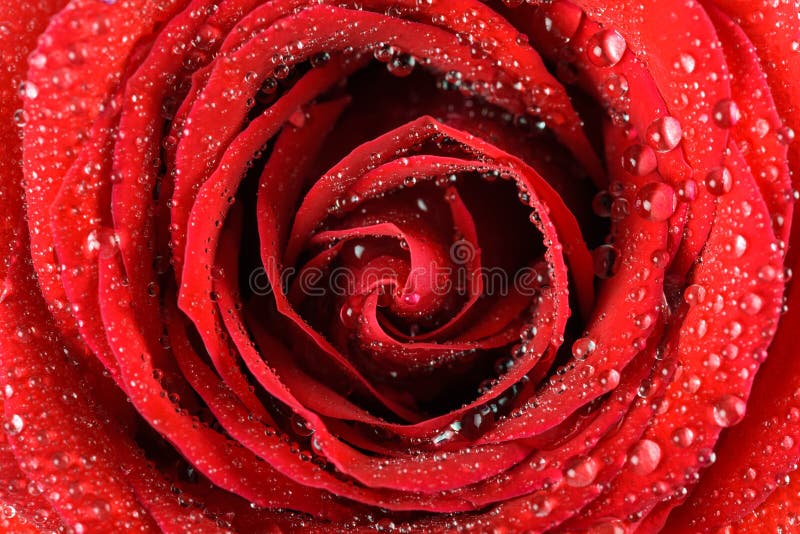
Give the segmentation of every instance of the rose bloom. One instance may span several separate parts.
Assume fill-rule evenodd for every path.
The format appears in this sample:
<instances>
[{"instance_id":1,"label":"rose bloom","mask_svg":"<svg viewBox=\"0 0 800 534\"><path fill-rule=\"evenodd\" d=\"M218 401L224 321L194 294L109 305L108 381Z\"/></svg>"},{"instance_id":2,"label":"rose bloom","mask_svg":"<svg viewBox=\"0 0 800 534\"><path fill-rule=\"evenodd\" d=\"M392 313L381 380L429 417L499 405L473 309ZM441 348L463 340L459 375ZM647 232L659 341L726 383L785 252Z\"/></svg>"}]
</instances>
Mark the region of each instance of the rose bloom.
<instances>
[{"instance_id":1,"label":"rose bloom","mask_svg":"<svg viewBox=\"0 0 800 534\"><path fill-rule=\"evenodd\" d=\"M800 364L794 338L800 325L800 287L790 281L800 239L792 214L800 152L792 140L800 125L800 3L796 0L489 0L36 0L1 0L0 9L1 82L0 235L0 531L12 533L243 532L693 533L790 532L800 527Z\"/></svg>"}]
</instances>

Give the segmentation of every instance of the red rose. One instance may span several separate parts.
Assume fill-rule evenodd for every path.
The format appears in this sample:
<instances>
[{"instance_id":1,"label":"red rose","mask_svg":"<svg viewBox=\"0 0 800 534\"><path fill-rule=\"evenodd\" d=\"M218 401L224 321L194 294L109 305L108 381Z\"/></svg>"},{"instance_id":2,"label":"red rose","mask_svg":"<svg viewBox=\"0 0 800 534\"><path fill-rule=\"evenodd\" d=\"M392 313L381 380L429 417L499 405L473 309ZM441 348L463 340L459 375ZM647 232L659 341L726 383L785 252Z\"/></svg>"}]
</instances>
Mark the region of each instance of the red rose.
<instances>
[{"instance_id":1,"label":"red rose","mask_svg":"<svg viewBox=\"0 0 800 534\"><path fill-rule=\"evenodd\" d=\"M800 29L797 0L754 5L746 0L614 2L431 0L332 2L213 0L45 0L35 3L5 1L0 12L2 59L2 274L0 354L4 429L0 443L2 526L7 532L334 532L339 531L618 532L778 531L796 523L800 448L800 376L792 336L800 321L797 284L787 288L797 237L791 218L799 152L789 144L800 123Z\"/></svg>"}]
</instances>

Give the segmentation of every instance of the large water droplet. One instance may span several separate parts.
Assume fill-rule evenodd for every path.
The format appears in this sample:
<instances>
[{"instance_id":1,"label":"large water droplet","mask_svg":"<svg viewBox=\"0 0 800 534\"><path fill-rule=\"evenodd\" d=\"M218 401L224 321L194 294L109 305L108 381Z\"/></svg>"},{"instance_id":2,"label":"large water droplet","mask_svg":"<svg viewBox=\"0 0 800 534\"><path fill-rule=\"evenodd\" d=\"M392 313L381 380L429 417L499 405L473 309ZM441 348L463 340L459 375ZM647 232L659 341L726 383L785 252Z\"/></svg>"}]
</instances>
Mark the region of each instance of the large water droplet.
<instances>
[{"instance_id":1,"label":"large water droplet","mask_svg":"<svg viewBox=\"0 0 800 534\"><path fill-rule=\"evenodd\" d=\"M192 42L197 49L208 50L222 37L223 32L217 27L211 24L203 24L198 29L197 34Z\"/></svg>"},{"instance_id":2,"label":"large water droplet","mask_svg":"<svg viewBox=\"0 0 800 534\"><path fill-rule=\"evenodd\" d=\"M664 152L672 150L680 143L682 135L682 131L680 123L677 119L671 116L664 116L656 119L647 127L646 138L649 145L657 151Z\"/></svg>"},{"instance_id":3,"label":"large water droplet","mask_svg":"<svg viewBox=\"0 0 800 534\"><path fill-rule=\"evenodd\" d=\"M677 445L681 447L689 447L694 441L695 437L695 433L691 428L687 427L680 427L675 430L672 435L673 442Z\"/></svg>"},{"instance_id":4,"label":"large water droplet","mask_svg":"<svg viewBox=\"0 0 800 534\"><path fill-rule=\"evenodd\" d=\"M635 144L625 149L622 156L622 166L627 172L636 176L643 176L651 173L656 170L658 164L655 151L649 146L645 145Z\"/></svg>"},{"instance_id":5,"label":"large water droplet","mask_svg":"<svg viewBox=\"0 0 800 534\"><path fill-rule=\"evenodd\" d=\"M683 73L687 74L691 74L695 69L696 65L696 61L694 57L690 54L685 52L679 54L674 61L674 65L675 69Z\"/></svg>"},{"instance_id":6,"label":"large water droplet","mask_svg":"<svg viewBox=\"0 0 800 534\"><path fill-rule=\"evenodd\" d=\"M420 294L416 292L411 292L403 295L402 300L405 304L410 305L415 305L419 303L421 298Z\"/></svg>"},{"instance_id":7,"label":"large water droplet","mask_svg":"<svg viewBox=\"0 0 800 534\"><path fill-rule=\"evenodd\" d=\"M600 373L598 379L598 383L605 389L610 390L616 388L619 384L620 379L620 375L618 371L614 369L610 369Z\"/></svg>"},{"instance_id":8,"label":"large water droplet","mask_svg":"<svg viewBox=\"0 0 800 534\"><path fill-rule=\"evenodd\" d=\"M588 41L586 50L589 60L594 64L601 67L613 66L619 62L623 56L626 50L626 42L623 36L615 30L611 29L606 29L594 34Z\"/></svg>"},{"instance_id":9,"label":"large water droplet","mask_svg":"<svg viewBox=\"0 0 800 534\"><path fill-rule=\"evenodd\" d=\"M10 435L14 435L19 434L23 430L24 426L24 422L21 416L17 414L13 414L10 419L6 426L6 432Z\"/></svg>"},{"instance_id":10,"label":"large water droplet","mask_svg":"<svg viewBox=\"0 0 800 534\"><path fill-rule=\"evenodd\" d=\"M582 337L575 341L572 347L572 352L574 357L578 360L583 360L587 358L589 354L593 352L596 348L596 342L590 338L586 337Z\"/></svg>"},{"instance_id":11,"label":"large water droplet","mask_svg":"<svg viewBox=\"0 0 800 534\"><path fill-rule=\"evenodd\" d=\"M617 261L619 254L617 249L612 245L602 245L592 251L594 271L599 278L605 279L610 278L616 273L617 267Z\"/></svg>"},{"instance_id":12,"label":"large water droplet","mask_svg":"<svg viewBox=\"0 0 800 534\"><path fill-rule=\"evenodd\" d=\"M730 99L722 99L714 106L712 116L715 124L722 128L729 128L735 125L741 118L741 113L736 103Z\"/></svg>"},{"instance_id":13,"label":"large water droplet","mask_svg":"<svg viewBox=\"0 0 800 534\"><path fill-rule=\"evenodd\" d=\"M479 437L491 427L494 421L494 416L489 406L483 406L469 412L464 415L461 420L460 431L463 435L469 439L474 439Z\"/></svg>"},{"instance_id":14,"label":"large water droplet","mask_svg":"<svg viewBox=\"0 0 800 534\"><path fill-rule=\"evenodd\" d=\"M668 184L661 182L654 182L645 185L638 190L636 197L635 206L638 212L641 216L650 220L659 222L666 220L674 214L677 204L677 198L674 189Z\"/></svg>"},{"instance_id":15,"label":"large water droplet","mask_svg":"<svg viewBox=\"0 0 800 534\"><path fill-rule=\"evenodd\" d=\"M729 169L723 166L712 169L707 175L705 182L708 189L712 194L719 196L728 193L732 189L733 183L733 178Z\"/></svg>"},{"instance_id":16,"label":"large water droplet","mask_svg":"<svg viewBox=\"0 0 800 534\"><path fill-rule=\"evenodd\" d=\"M396 77L406 77L412 72L416 64L416 59L408 53L401 53L394 56L387 64L387 70Z\"/></svg>"},{"instance_id":17,"label":"large water droplet","mask_svg":"<svg viewBox=\"0 0 800 534\"><path fill-rule=\"evenodd\" d=\"M705 300L706 293L706 289L702 285L696 284L691 284L685 288L683 296L686 303L690 305L693 305L701 303Z\"/></svg>"},{"instance_id":18,"label":"large water droplet","mask_svg":"<svg viewBox=\"0 0 800 534\"><path fill-rule=\"evenodd\" d=\"M594 212L597 216L606 218L610 217L613 198L608 191L600 191L593 197L592 206Z\"/></svg>"},{"instance_id":19,"label":"large water droplet","mask_svg":"<svg viewBox=\"0 0 800 534\"><path fill-rule=\"evenodd\" d=\"M359 314L359 310L349 304L346 304L341 307L340 312L340 319L344 326L351 328L356 326L358 322Z\"/></svg>"},{"instance_id":20,"label":"large water droplet","mask_svg":"<svg viewBox=\"0 0 800 534\"><path fill-rule=\"evenodd\" d=\"M661 457L661 447L655 442L648 439L643 439L631 448L629 458L629 462L635 474L644 475L651 473L659 464Z\"/></svg>"},{"instance_id":21,"label":"large water droplet","mask_svg":"<svg viewBox=\"0 0 800 534\"><path fill-rule=\"evenodd\" d=\"M603 87L608 97L615 99L623 96L629 91L629 86L627 78L621 74L612 74L605 80Z\"/></svg>"},{"instance_id":22,"label":"large water droplet","mask_svg":"<svg viewBox=\"0 0 800 534\"><path fill-rule=\"evenodd\" d=\"M733 240L733 244L731 250L736 257L742 257L746 251L748 245L747 241L745 237L741 235L736 235Z\"/></svg>"},{"instance_id":23,"label":"large water droplet","mask_svg":"<svg viewBox=\"0 0 800 534\"><path fill-rule=\"evenodd\" d=\"M677 193L681 200L689 202L696 198L697 190L697 183L691 179L680 181L678 185Z\"/></svg>"},{"instance_id":24,"label":"large water droplet","mask_svg":"<svg viewBox=\"0 0 800 534\"><path fill-rule=\"evenodd\" d=\"M734 425L741 421L745 414L746 408L746 403L740 398L731 394L725 394L715 404L713 408L713 414L714 420L720 427L729 427Z\"/></svg>"},{"instance_id":25,"label":"large water droplet","mask_svg":"<svg viewBox=\"0 0 800 534\"><path fill-rule=\"evenodd\" d=\"M595 479L599 471L599 467L597 461L590 457L583 457L575 459L568 464L564 472L566 482L569 486L576 487L584 487L590 485Z\"/></svg>"},{"instance_id":26,"label":"large water droplet","mask_svg":"<svg viewBox=\"0 0 800 534\"><path fill-rule=\"evenodd\" d=\"M762 297L755 293L747 293L741 298L740 303L740 307L746 314L751 315L755 315L762 309L763 305L763 301Z\"/></svg>"},{"instance_id":27,"label":"large water droplet","mask_svg":"<svg viewBox=\"0 0 800 534\"><path fill-rule=\"evenodd\" d=\"M530 501L530 508L536 517L546 517L551 513L554 507L554 501L552 498L542 495L535 495Z\"/></svg>"}]
</instances>

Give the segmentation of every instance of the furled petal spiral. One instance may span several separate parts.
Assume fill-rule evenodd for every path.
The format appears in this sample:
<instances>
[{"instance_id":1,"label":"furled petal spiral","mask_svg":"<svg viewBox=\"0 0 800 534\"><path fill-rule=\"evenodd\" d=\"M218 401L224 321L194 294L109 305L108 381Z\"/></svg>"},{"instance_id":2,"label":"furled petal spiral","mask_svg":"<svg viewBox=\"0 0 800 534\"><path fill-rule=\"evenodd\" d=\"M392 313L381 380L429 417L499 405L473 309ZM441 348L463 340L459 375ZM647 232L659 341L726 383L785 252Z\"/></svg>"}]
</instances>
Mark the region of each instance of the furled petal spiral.
<instances>
[{"instance_id":1,"label":"furled petal spiral","mask_svg":"<svg viewBox=\"0 0 800 534\"><path fill-rule=\"evenodd\" d=\"M799 153L791 142L798 125L799 5L790 0L754 6L745 1L447 0L270 0L47 0L0 5L2 178L0 337L3 431L0 435L0 525L11 532L549 532L756 532L790 527L800 451L800 373L793 357L798 295L790 276L799 237L791 221Z\"/></svg>"}]
</instances>

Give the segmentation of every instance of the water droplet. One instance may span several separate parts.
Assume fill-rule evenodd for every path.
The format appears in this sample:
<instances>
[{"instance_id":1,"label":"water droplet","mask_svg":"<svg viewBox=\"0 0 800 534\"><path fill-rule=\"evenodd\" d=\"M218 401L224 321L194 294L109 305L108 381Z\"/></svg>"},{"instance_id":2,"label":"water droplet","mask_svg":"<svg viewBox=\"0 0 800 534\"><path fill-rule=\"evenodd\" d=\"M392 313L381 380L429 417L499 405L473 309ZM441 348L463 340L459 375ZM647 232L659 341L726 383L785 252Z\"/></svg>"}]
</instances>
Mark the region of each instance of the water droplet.
<instances>
[{"instance_id":1,"label":"water droplet","mask_svg":"<svg viewBox=\"0 0 800 534\"><path fill-rule=\"evenodd\" d=\"M311 57L310 62L312 67L317 68L321 67L325 65L330 61L331 55L327 52L323 51L318 53Z\"/></svg>"},{"instance_id":2,"label":"water droplet","mask_svg":"<svg viewBox=\"0 0 800 534\"><path fill-rule=\"evenodd\" d=\"M486 432L491 426L494 420L494 416L490 407L484 406L467 413L461 418L460 432L469 439L476 439Z\"/></svg>"},{"instance_id":3,"label":"water droplet","mask_svg":"<svg viewBox=\"0 0 800 534\"><path fill-rule=\"evenodd\" d=\"M721 355L730 360L733 360L737 358L739 353L739 349L738 346L732 343L728 343L723 347L721 351Z\"/></svg>"},{"instance_id":4,"label":"water droplet","mask_svg":"<svg viewBox=\"0 0 800 534\"><path fill-rule=\"evenodd\" d=\"M760 118L755 120L753 128L754 133L761 138L765 137L769 132L771 128L770 124L768 120L763 118Z\"/></svg>"},{"instance_id":5,"label":"water droplet","mask_svg":"<svg viewBox=\"0 0 800 534\"><path fill-rule=\"evenodd\" d=\"M20 96L27 98L31 100L37 98L39 93L38 88L33 82L27 81L21 83L19 87Z\"/></svg>"},{"instance_id":6,"label":"water droplet","mask_svg":"<svg viewBox=\"0 0 800 534\"><path fill-rule=\"evenodd\" d=\"M357 325L358 319L358 310L355 308L347 304L346 304L341 307L340 312L340 320L344 326L351 328Z\"/></svg>"},{"instance_id":7,"label":"water droplet","mask_svg":"<svg viewBox=\"0 0 800 534\"><path fill-rule=\"evenodd\" d=\"M574 487L584 487L590 485L595 479L599 471L599 467L596 460L590 457L585 457L572 460L565 469L564 474L567 485Z\"/></svg>"},{"instance_id":8,"label":"water droplet","mask_svg":"<svg viewBox=\"0 0 800 534\"><path fill-rule=\"evenodd\" d=\"M708 189L712 194L719 196L728 193L732 189L733 183L733 178L730 170L726 167L718 167L713 169L707 174L705 182Z\"/></svg>"},{"instance_id":9,"label":"water droplet","mask_svg":"<svg viewBox=\"0 0 800 534\"><path fill-rule=\"evenodd\" d=\"M408 53L401 53L394 56L387 64L387 70L393 75L399 77L406 77L412 72L416 64L416 59Z\"/></svg>"},{"instance_id":10,"label":"water droplet","mask_svg":"<svg viewBox=\"0 0 800 534\"><path fill-rule=\"evenodd\" d=\"M585 360L591 352L592 353L596 349L596 345L595 341L590 338L586 337L582 337L575 341L572 347L572 353L574 357L578 360Z\"/></svg>"},{"instance_id":11,"label":"water droplet","mask_svg":"<svg viewBox=\"0 0 800 534\"><path fill-rule=\"evenodd\" d=\"M681 384L684 390L689 393L696 393L700 388L702 384L702 380L699 376L695 375L691 375L687 377Z\"/></svg>"},{"instance_id":12,"label":"water droplet","mask_svg":"<svg viewBox=\"0 0 800 534\"><path fill-rule=\"evenodd\" d=\"M595 65L602 67L607 67L615 65L621 60L626 50L626 42L623 36L615 30L611 29L606 29L596 33L589 38L586 49L589 60Z\"/></svg>"},{"instance_id":13,"label":"water droplet","mask_svg":"<svg viewBox=\"0 0 800 534\"><path fill-rule=\"evenodd\" d=\"M209 50L216 43L217 43L222 36L222 31L214 25L205 23L198 28L197 34L192 42L195 47L202 50Z\"/></svg>"},{"instance_id":14,"label":"water droplet","mask_svg":"<svg viewBox=\"0 0 800 534\"><path fill-rule=\"evenodd\" d=\"M674 189L668 184L661 182L654 182L645 185L638 190L635 202L635 206L639 214L643 217L650 220L659 222L664 221L671 217L675 211L677 204L677 198Z\"/></svg>"},{"instance_id":15,"label":"water droplet","mask_svg":"<svg viewBox=\"0 0 800 534\"><path fill-rule=\"evenodd\" d=\"M747 293L741 298L740 303L740 307L745 314L751 315L755 315L762 309L763 305L763 300L758 294L754 293Z\"/></svg>"},{"instance_id":16,"label":"water droplet","mask_svg":"<svg viewBox=\"0 0 800 534\"><path fill-rule=\"evenodd\" d=\"M45 54L38 52L32 54L29 58L29 65L34 68L40 69L45 67L47 62L47 57Z\"/></svg>"},{"instance_id":17,"label":"water droplet","mask_svg":"<svg viewBox=\"0 0 800 534\"><path fill-rule=\"evenodd\" d=\"M300 128L304 126L306 122L307 117L305 112L300 108L299 108L290 115L288 119L289 123L296 127L296 128Z\"/></svg>"},{"instance_id":18,"label":"water droplet","mask_svg":"<svg viewBox=\"0 0 800 534\"><path fill-rule=\"evenodd\" d=\"M687 53L680 53L676 58L674 62L674 68L686 74L691 74L695 70L696 64L696 60L691 54Z\"/></svg>"},{"instance_id":19,"label":"water droplet","mask_svg":"<svg viewBox=\"0 0 800 534\"><path fill-rule=\"evenodd\" d=\"M612 245L602 245L592 251L594 271L597 276L602 279L607 279L612 277L617 271L617 261L619 254L617 249Z\"/></svg>"},{"instance_id":20,"label":"water droplet","mask_svg":"<svg viewBox=\"0 0 800 534\"><path fill-rule=\"evenodd\" d=\"M667 266L670 259L670 253L666 250L655 250L651 255L651 260L654 266L658 268L665 269Z\"/></svg>"},{"instance_id":21,"label":"water droplet","mask_svg":"<svg viewBox=\"0 0 800 534\"><path fill-rule=\"evenodd\" d=\"M620 74L612 74L606 79L603 87L608 97L613 99L620 98L628 92L629 86L627 78Z\"/></svg>"},{"instance_id":22,"label":"water droplet","mask_svg":"<svg viewBox=\"0 0 800 534\"><path fill-rule=\"evenodd\" d=\"M634 472L640 475L645 475L650 473L655 470L659 463L661 458L661 447L655 442L648 439L643 439L631 448L629 458L629 462Z\"/></svg>"},{"instance_id":23,"label":"water droplet","mask_svg":"<svg viewBox=\"0 0 800 534\"><path fill-rule=\"evenodd\" d=\"M691 428L687 427L680 427L675 430L672 435L673 442L677 445L681 447L689 447L694 441L695 437L695 433Z\"/></svg>"},{"instance_id":24,"label":"water droplet","mask_svg":"<svg viewBox=\"0 0 800 534\"><path fill-rule=\"evenodd\" d=\"M682 135L682 131L680 123L677 119L671 116L663 116L654 120L647 128L646 137L648 143L651 147L660 152L664 152L669 151L677 147L681 140Z\"/></svg>"},{"instance_id":25,"label":"water droplet","mask_svg":"<svg viewBox=\"0 0 800 534\"><path fill-rule=\"evenodd\" d=\"M14 112L13 119L14 123L20 128L24 127L27 121L27 114L23 109L19 109Z\"/></svg>"},{"instance_id":26,"label":"water droplet","mask_svg":"<svg viewBox=\"0 0 800 534\"><path fill-rule=\"evenodd\" d=\"M24 426L24 422L22 418L17 414L13 414L10 419L6 426L6 432L10 435L14 435L19 434L23 430Z\"/></svg>"},{"instance_id":27,"label":"water droplet","mask_svg":"<svg viewBox=\"0 0 800 534\"><path fill-rule=\"evenodd\" d=\"M381 61L379 62L387 63L397 54L397 50L392 46L386 43L380 43L375 50L373 54L376 60Z\"/></svg>"},{"instance_id":28,"label":"water droplet","mask_svg":"<svg viewBox=\"0 0 800 534\"><path fill-rule=\"evenodd\" d=\"M722 99L714 106L712 116L715 124L722 128L729 128L735 125L741 118L741 113L736 103L730 99Z\"/></svg>"},{"instance_id":29,"label":"water droplet","mask_svg":"<svg viewBox=\"0 0 800 534\"><path fill-rule=\"evenodd\" d=\"M686 303L690 305L693 305L701 303L704 301L706 294L706 289L702 286L698 284L691 284L685 288L683 296Z\"/></svg>"},{"instance_id":30,"label":"water droplet","mask_svg":"<svg viewBox=\"0 0 800 534\"><path fill-rule=\"evenodd\" d=\"M619 372L614 369L609 369L601 373L598 378L598 383L604 388L609 390L616 388L620 380L620 376Z\"/></svg>"},{"instance_id":31,"label":"water droplet","mask_svg":"<svg viewBox=\"0 0 800 534\"><path fill-rule=\"evenodd\" d=\"M793 142L795 138L795 132L791 127L787 126L781 126L776 132L777 139L779 143L787 145Z\"/></svg>"},{"instance_id":32,"label":"water droplet","mask_svg":"<svg viewBox=\"0 0 800 534\"><path fill-rule=\"evenodd\" d=\"M649 328L654 323L655 319L654 314L650 313L642 313L644 314L637 315L634 319L634 325L638 328L643 330Z\"/></svg>"},{"instance_id":33,"label":"water droplet","mask_svg":"<svg viewBox=\"0 0 800 534\"><path fill-rule=\"evenodd\" d=\"M535 495L530 501L530 508L536 517L546 517L551 513L554 507L554 501L552 498L542 495Z\"/></svg>"},{"instance_id":34,"label":"water droplet","mask_svg":"<svg viewBox=\"0 0 800 534\"><path fill-rule=\"evenodd\" d=\"M615 198L612 203L611 210L611 217L612 221L618 222L622 220L629 215L629 208L628 201L624 198Z\"/></svg>"},{"instance_id":35,"label":"water droplet","mask_svg":"<svg viewBox=\"0 0 800 534\"><path fill-rule=\"evenodd\" d=\"M691 179L681 181L678 185L677 193L681 200L689 202L696 198L697 190L697 183Z\"/></svg>"},{"instance_id":36,"label":"water droplet","mask_svg":"<svg viewBox=\"0 0 800 534\"><path fill-rule=\"evenodd\" d=\"M267 95L272 94L276 92L278 88L278 83L276 79L272 77L267 77L264 81L260 89L261 92Z\"/></svg>"},{"instance_id":37,"label":"water droplet","mask_svg":"<svg viewBox=\"0 0 800 534\"><path fill-rule=\"evenodd\" d=\"M419 294L420 293L412 292L411 293L407 293L403 295L402 299L404 303L410 305L414 305L418 304L421 298Z\"/></svg>"},{"instance_id":38,"label":"water droplet","mask_svg":"<svg viewBox=\"0 0 800 534\"><path fill-rule=\"evenodd\" d=\"M627 530L624 523L622 521L612 520L607 522L598 524L592 527L589 534L627 534ZM636 502L636 495L631 493L625 496L626 502L632 503Z\"/></svg>"},{"instance_id":39,"label":"water droplet","mask_svg":"<svg viewBox=\"0 0 800 534\"><path fill-rule=\"evenodd\" d=\"M58 451L60 452L55 452L52 456L51 461L53 465L56 469L64 469L68 466L70 462L70 458L68 454L62 451Z\"/></svg>"},{"instance_id":40,"label":"water droplet","mask_svg":"<svg viewBox=\"0 0 800 534\"><path fill-rule=\"evenodd\" d=\"M651 173L656 170L658 165L656 153L650 146L638 144L635 144L625 149L622 156L622 166L627 172L636 176L643 176Z\"/></svg>"},{"instance_id":41,"label":"water droplet","mask_svg":"<svg viewBox=\"0 0 800 534\"><path fill-rule=\"evenodd\" d=\"M748 244L746 238L741 235L736 235L733 242L732 251L736 257L742 257L746 251Z\"/></svg>"},{"instance_id":42,"label":"water droplet","mask_svg":"<svg viewBox=\"0 0 800 534\"><path fill-rule=\"evenodd\" d=\"M746 403L740 398L731 394L725 394L715 404L713 408L713 414L714 420L720 427L729 427L734 425L741 421L745 414L746 408Z\"/></svg>"},{"instance_id":43,"label":"water droplet","mask_svg":"<svg viewBox=\"0 0 800 534\"><path fill-rule=\"evenodd\" d=\"M294 413L291 418L291 422L292 430L299 436L304 437L308 437L312 435L314 431L302 417Z\"/></svg>"},{"instance_id":44,"label":"water droplet","mask_svg":"<svg viewBox=\"0 0 800 534\"><path fill-rule=\"evenodd\" d=\"M291 67L286 64L278 64L275 68L273 73L275 77L280 80L287 79L291 73Z\"/></svg>"},{"instance_id":45,"label":"water droplet","mask_svg":"<svg viewBox=\"0 0 800 534\"><path fill-rule=\"evenodd\" d=\"M777 274L777 270L773 266L769 265L765 265L759 269L758 276L759 280L766 282L772 281L776 278Z\"/></svg>"},{"instance_id":46,"label":"water droplet","mask_svg":"<svg viewBox=\"0 0 800 534\"><path fill-rule=\"evenodd\" d=\"M607 218L605 217L610 217L613 198L608 191L600 191L593 197L592 206L594 212L597 216Z\"/></svg>"}]
</instances>

